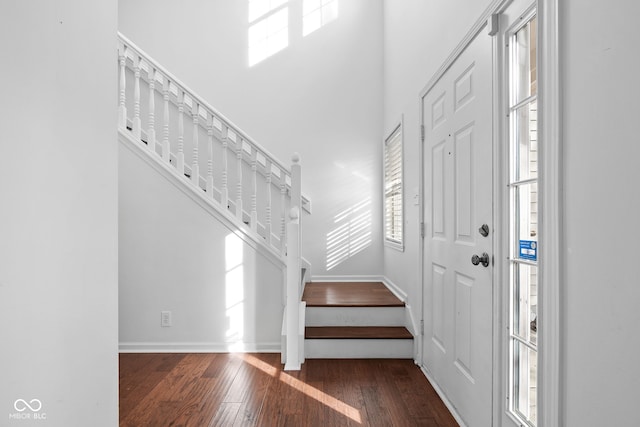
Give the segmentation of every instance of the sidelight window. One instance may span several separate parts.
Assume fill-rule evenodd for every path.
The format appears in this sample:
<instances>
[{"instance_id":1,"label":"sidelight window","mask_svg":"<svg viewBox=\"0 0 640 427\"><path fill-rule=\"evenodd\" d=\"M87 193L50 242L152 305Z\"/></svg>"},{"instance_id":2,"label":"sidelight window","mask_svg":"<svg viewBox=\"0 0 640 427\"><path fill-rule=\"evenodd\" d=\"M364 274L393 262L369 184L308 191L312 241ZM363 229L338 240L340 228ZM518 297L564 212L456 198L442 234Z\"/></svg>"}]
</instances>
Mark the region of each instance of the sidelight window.
<instances>
[{"instance_id":1,"label":"sidelight window","mask_svg":"<svg viewBox=\"0 0 640 427\"><path fill-rule=\"evenodd\" d=\"M510 306L509 315L509 411L524 425L537 426L538 349L537 345L538 321L538 143L537 131L538 127L536 23L535 11L523 18L521 22L507 37L507 49L509 84L508 94L509 152L509 271Z\"/></svg>"}]
</instances>

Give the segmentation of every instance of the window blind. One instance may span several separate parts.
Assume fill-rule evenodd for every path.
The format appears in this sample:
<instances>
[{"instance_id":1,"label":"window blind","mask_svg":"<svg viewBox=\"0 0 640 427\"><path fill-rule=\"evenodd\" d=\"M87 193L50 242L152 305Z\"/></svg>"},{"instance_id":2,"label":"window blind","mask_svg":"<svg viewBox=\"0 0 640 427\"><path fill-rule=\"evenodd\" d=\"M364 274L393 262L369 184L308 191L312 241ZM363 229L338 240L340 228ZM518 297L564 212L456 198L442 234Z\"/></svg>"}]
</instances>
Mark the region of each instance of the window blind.
<instances>
[{"instance_id":1,"label":"window blind","mask_svg":"<svg viewBox=\"0 0 640 427\"><path fill-rule=\"evenodd\" d=\"M403 182L402 135L400 125L389 137L385 142L384 162L385 174L384 188L385 208L385 239L391 242L403 244Z\"/></svg>"}]
</instances>

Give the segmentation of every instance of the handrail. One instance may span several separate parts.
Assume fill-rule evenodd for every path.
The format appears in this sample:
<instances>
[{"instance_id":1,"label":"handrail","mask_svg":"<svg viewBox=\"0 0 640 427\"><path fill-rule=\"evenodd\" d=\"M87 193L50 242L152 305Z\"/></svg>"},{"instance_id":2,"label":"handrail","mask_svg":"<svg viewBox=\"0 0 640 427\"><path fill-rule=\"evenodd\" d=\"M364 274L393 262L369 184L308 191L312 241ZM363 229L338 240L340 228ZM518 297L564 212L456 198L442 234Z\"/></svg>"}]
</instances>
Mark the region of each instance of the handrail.
<instances>
[{"instance_id":1,"label":"handrail","mask_svg":"<svg viewBox=\"0 0 640 427\"><path fill-rule=\"evenodd\" d=\"M294 153L290 169L286 166L134 44L119 32L118 57L120 70L119 89L119 128L146 153L183 183L185 187L236 224L246 235L267 246L271 252L279 253L286 269L284 288L286 321L286 344L283 350L286 370L299 370L304 358L304 305L301 301L302 279L301 224L303 207L310 213L310 202L302 196L300 155ZM142 129L142 97L141 82L148 85L147 130ZM162 94L162 125L156 121L156 95ZM133 100L127 98L127 79L131 79L129 71L133 71ZM192 123L192 132L185 132L185 115ZM127 116L127 100L133 108L133 118ZM191 163L184 158L190 148ZM156 138L158 128L162 129L162 138ZM279 195L272 192L274 186L281 189ZM200 154L200 146L207 147L206 153ZM206 142L199 137L206 131ZM178 124L172 129L171 118ZM221 185L216 188L214 175ZM156 90L156 83L160 83L160 90ZM184 139L190 135L190 142Z\"/></svg>"},{"instance_id":2,"label":"handrail","mask_svg":"<svg viewBox=\"0 0 640 427\"><path fill-rule=\"evenodd\" d=\"M154 68L161 76L164 82L165 78L176 86L177 90L184 92L191 99L197 103L200 107L204 108L208 115L216 118L236 135L236 141L238 137L261 153L262 156L290 177L290 170L264 147L258 143L238 126L212 106L176 77L144 51L120 32L117 33L120 41L128 50L132 50L138 57L144 60L140 68L145 68L145 62ZM311 202L306 196L302 195L303 202L302 206L307 212L311 213ZM144 71L148 71L148 68Z\"/></svg>"}]
</instances>

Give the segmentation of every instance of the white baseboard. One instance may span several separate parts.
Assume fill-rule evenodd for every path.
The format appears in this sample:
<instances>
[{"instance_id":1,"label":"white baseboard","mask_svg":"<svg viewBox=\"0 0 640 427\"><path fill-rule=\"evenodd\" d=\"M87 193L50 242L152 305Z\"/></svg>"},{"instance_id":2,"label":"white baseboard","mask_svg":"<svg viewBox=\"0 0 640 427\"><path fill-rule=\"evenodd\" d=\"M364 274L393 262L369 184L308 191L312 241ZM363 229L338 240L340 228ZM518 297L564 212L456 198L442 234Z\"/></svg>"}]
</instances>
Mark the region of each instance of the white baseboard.
<instances>
[{"instance_id":1,"label":"white baseboard","mask_svg":"<svg viewBox=\"0 0 640 427\"><path fill-rule=\"evenodd\" d=\"M222 343L169 343L147 342L121 342L119 345L119 353L231 353L281 353L281 343L240 343L236 344Z\"/></svg>"},{"instance_id":2,"label":"white baseboard","mask_svg":"<svg viewBox=\"0 0 640 427\"><path fill-rule=\"evenodd\" d=\"M377 275L345 275L341 276L319 275L311 275L311 282L383 282L384 277Z\"/></svg>"},{"instance_id":3,"label":"white baseboard","mask_svg":"<svg viewBox=\"0 0 640 427\"><path fill-rule=\"evenodd\" d=\"M385 276L382 277L382 282L390 289L392 293L402 301L406 303L407 303L408 299L408 295L399 287L389 279Z\"/></svg>"},{"instance_id":4,"label":"white baseboard","mask_svg":"<svg viewBox=\"0 0 640 427\"><path fill-rule=\"evenodd\" d=\"M416 363L419 361L420 349L422 344L422 340L421 329L415 321L411 305L405 302L405 327L411 332L414 337L414 360Z\"/></svg>"},{"instance_id":5,"label":"white baseboard","mask_svg":"<svg viewBox=\"0 0 640 427\"><path fill-rule=\"evenodd\" d=\"M462 420L461 416L457 412L455 408L448 399L444 393L430 375L423 365L418 365L423 373L434 389L441 399L456 421L460 427L466 427L466 424Z\"/></svg>"},{"instance_id":6,"label":"white baseboard","mask_svg":"<svg viewBox=\"0 0 640 427\"><path fill-rule=\"evenodd\" d=\"M421 331L419 329L413 318L412 307L407 303L405 303L405 324L407 328L414 336L414 337L420 334Z\"/></svg>"}]
</instances>

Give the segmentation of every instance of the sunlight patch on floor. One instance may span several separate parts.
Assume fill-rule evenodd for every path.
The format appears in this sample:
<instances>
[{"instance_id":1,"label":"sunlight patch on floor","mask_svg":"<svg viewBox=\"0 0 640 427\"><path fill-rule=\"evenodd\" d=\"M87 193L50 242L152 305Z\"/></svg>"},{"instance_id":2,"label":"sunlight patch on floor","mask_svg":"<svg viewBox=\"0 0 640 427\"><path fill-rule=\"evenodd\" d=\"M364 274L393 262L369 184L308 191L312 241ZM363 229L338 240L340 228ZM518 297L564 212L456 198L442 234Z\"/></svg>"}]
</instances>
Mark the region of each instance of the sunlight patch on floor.
<instances>
[{"instance_id":1,"label":"sunlight patch on floor","mask_svg":"<svg viewBox=\"0 0 640 427\"><path fill-rule=\"evenodd\" d=\"M242 359L246 362L269 375L273 377L277 377L286 384L309 397L310 397L358 423L362 423L361 415L359 410L325 393L318 389L303 382L284 372L278 370L269 364L249 354L243 354Z\"/></svg>"},{"instance_id":2,"label":"sunlight patch on floor","mask_svg":"<svg viewBox=\"0 0 640 427\"><path fill-rule=\"evenodd\" d=\"M281 372L280 375L280 380L293 388L318 401L356 422L362 423L360 411L341 401L295 378L288 374Z\"/></svg>"}]
</instances>

